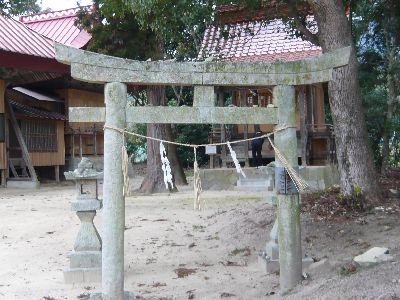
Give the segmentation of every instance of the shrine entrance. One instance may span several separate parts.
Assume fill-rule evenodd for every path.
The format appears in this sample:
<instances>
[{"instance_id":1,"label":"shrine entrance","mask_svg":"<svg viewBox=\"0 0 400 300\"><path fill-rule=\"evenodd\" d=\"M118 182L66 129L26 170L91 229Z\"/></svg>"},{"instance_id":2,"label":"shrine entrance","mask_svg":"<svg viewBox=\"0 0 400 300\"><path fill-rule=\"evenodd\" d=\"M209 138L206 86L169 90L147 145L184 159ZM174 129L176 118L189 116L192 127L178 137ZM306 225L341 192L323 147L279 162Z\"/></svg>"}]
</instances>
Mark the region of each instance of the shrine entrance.
<instances>
[{"instance_id":1,"label":"shrine entrance","mask_svg":"<svg viewBox=\"0 0 400 300\"><path fill-rule=\"evenodd\" d=\"M302 260L300 218L300 200L299 193L289 175L297 166L297 141L295 123L295 97L294 86L331 81L333 69L347 64L350 56L350 48L345 48L310 59L288 62L265 63L261 62L141 62L102 55L56 44L56 59L71 66L71 76L79 81L105 83L105 108L92 108L88 107L70 108L69 114L70 122L105 122L104 137L104 174L103 197L102 299L124 300L124 236L125 214L124 184L121 149L123 145L123 135L121 131L129 123L230 124L270 124L275 126L274 142L281 155L275 154L276 167L275 174L278 209L278 223L280 286L282 292L288 291L301 281L302 269ZM127 83L139 85L175 85L194 86L194 96L193 107L139 107L127 106ZM215 86L273 86L274 107L215 107Z\"/></svg>"}]
</instances>

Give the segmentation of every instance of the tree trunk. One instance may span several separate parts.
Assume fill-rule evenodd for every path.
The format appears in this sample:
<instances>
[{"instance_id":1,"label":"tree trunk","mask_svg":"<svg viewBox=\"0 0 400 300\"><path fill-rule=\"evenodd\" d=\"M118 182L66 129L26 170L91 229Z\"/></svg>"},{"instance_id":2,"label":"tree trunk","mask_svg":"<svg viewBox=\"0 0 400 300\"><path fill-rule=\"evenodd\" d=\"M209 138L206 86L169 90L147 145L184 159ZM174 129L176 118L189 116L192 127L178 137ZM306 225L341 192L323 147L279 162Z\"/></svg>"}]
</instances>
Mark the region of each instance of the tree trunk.
<instances>
[{"instance_id":1,"label":"tree trunk","mask_svg":"<svg viewBox=\"0 0 400 300\"><path fill-rule=\"evenodd\" d=\"M358 79L358 64L354 44L352 38L350 24L345 14L342 1L322 0L308 0L313 10L315 18L318 24L318 39L322 48L323 52L329 52L343 47L350 46L352 47L351 57L348 65L343 67L337 68L333 71L333 80L329 82L329 100L333 118L338 164L340 175L340 183L342 191L345 196L351 196L356 188L361 188L364 195L366 196L368 205L380 198L376 172L373 163L372 152L368 142L367 132Z\"/></svg>"},{"instance_id":2,"label":"tree trunk","mask_svg":"<svg viewBox=\"0 0 400 300\"><path fill-rule=\"evenodd\" d=\"M176 184L181 185L186 185L188 184L186 178L182 165L182 164L177 152L177 146L173 144L168 144L168 158L170 162L171 167L174 179ZM172 130L172 128L171 124L165 124L165 133L166 139L170 141L174 141L175 140L175 136Z\"/></svg>"},{"instance_id":3,"label":"tree trunk","mask_svg":"<svg viewBox=\"0 0 400 300\"><path fill-rule=\"evenodd\" d=\"M161 192L166 190L163 173L161 168L160 145L158 141L147 140L147 170L145 178L143 180L139 191L143 193L152 193ZM165 87L161 86L149 86L147 92L148 102L154 106L165 105ZM156 138L163 139L165 132L165 124L147 124L147 135Z\"/></svg>"}]
</instances>

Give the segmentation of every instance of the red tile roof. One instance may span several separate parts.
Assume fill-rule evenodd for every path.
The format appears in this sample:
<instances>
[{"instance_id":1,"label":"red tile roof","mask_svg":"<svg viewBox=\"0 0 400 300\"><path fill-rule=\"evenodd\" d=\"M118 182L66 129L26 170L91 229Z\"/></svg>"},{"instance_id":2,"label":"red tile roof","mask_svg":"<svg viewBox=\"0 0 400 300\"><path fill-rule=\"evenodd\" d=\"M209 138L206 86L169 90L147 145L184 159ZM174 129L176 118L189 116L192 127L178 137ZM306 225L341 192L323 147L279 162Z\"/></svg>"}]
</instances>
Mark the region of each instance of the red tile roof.
<instances>
[{"instance_id":1,"label":"red tile roof","mask_svg":"<svg viewBox=\"0 0 400 300\"><path fill-rule=\"evenodd\" d=\"M223 30L217 26L211 26L206 29L198 58L203 59L210 56L214 56L222 60L243 61L265 61L270 62L279 60L290 61L318 55L321 53L321 48L288 33L285 25L281 19L275 19L266 22L262 21L247 21L226 25ZM225 37L224 30L229 34Z\"/></svg>"},{"instance_id":2,"label":"red tile roof","mask_svg":"<svg viewBox=\"0 0 400 300\"><path fill-rule=\"evenodd\" d=\"M20 19L25 25L39 33L55 41L71 47L82 48L90 41L91 37L89 33L75 25L76 15L80 8L73 8L71 9L46 13L40 13L28 16L21 17ZM83 9L90 9L89 5Z\"/></svg>"},{"instance_id":3,"label":"red tile roof","mask_svg":"<svg viewBox=\"0 0 400 300\"><path fill-rule=\"evenodd\" d=\"M22 23L16 20L2 16L0 16L0 49L5 51L46 58L54 58L55 53L52 39L47 38L22 24Z\"/></svg>"}]
</instances>

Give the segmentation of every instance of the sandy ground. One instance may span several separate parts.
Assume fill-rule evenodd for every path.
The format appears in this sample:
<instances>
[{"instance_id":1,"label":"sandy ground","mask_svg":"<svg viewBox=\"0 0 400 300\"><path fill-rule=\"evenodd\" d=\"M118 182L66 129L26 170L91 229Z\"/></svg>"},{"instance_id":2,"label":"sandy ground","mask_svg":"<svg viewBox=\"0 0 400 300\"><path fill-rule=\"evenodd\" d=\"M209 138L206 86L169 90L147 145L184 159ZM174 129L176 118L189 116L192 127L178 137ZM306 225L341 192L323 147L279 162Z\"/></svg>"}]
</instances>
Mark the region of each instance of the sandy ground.
<instances>
[{"instance_id":1,"label":"sandy ground","mask_svg":"<svg viewBox=\"0 0 400 300\"><path fill-rule=\"evenodd\" d=\"M142 299L279 299L279 276L275 274L267 275L257 256L259 250L263 248L274 220L274 208L262 201L259 193L238 191L204 192L203 197L207 199L208 209L199 213L192 209L192 189L184 186L179 193L129 197L126 201L125 260L125 285L127 290L133 291ZM0 189L0 299L86 299L89 294L101 290L101 284L68 285L63 283L63 268L68 266L67 254L71 251L80 223L74 212L70 211L70 203L74 198L74 186L65 184L61 186L45 185L39 190ZM334 267L320 275L309 278L285 298L294 299L400 299L400 241L399 231L400 223L398 212L377 210L354 221L345 220L340 222L317 221L307 214L302 217L304 252L316 259L328 258ZM340 268L371 246L387 246L396 260L367 269L360 269L350 276L339 273ZM185 268L193 274L180 278L177 273L178 268ZM101 210L95 220L101 234Z\"/></svg>"}]
</instances>

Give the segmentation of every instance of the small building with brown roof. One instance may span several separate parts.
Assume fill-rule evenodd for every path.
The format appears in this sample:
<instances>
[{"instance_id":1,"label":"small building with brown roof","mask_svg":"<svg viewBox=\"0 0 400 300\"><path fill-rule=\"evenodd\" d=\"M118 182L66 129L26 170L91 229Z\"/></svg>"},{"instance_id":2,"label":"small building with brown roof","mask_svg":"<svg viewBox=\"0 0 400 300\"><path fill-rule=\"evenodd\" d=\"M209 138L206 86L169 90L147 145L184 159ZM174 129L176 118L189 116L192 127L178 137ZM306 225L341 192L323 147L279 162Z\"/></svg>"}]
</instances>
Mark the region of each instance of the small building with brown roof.
<instances>
[{"instance_id":1,"label":"small building with brown roof","mask_svg":"<svg viewBox=\"0 0 400 300\"><path fill-rule=\"evenodd\" d=\"M75 25L77 8L62 11L38 14L22 17L18 20L0 16L0 168L1 186L36 186L38 182L38 173L41 178L52 177L58 180L62 169L69 169L74 167L82 155L102 155L103 139L101 125L89 124L69 124L68 119L68 108L72 106L104 106L103 87L99 85L81 83L70 78L70 67L55 60L54 41L78 48L84 48L90 40L90 35ZM48 167L54 168L55 172L49 172Z\"/></svg>"}]
</instances>

